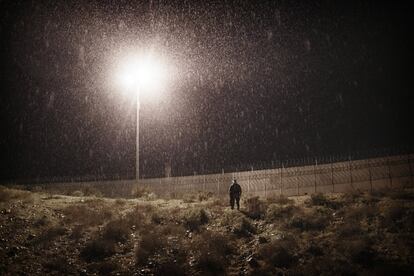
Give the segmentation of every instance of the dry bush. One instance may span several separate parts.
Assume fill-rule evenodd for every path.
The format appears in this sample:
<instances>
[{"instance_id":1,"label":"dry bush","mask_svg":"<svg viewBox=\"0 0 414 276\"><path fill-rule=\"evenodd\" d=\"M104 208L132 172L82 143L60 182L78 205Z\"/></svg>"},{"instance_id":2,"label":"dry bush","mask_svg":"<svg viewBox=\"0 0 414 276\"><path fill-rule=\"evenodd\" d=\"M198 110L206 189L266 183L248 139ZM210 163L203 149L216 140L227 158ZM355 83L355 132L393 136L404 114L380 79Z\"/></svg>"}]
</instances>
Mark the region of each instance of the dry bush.
<instances>
[{"instance_id":1,"label":"dry bush","mask_svg":"<svg viewBox=\"0 0 414 276\"><path fill-rule=\"evenodd\" d=\"M71 205L62 210L62 211L65 216L65 221L71 223L78 223L83 224L87 226L91 226L98 225L102 224L114 216L109 208L105 208L100 210L96 210L92 208L88 207L84 205Z\"/></svg>"},{"instance_id":2,"label":"dry bush","mask_svg":"<svg viewBox=\"0 0 414 276\"><path fill-rule=\"evenodd\" d=\"M38 237L33 240L33 243L36 245L47 245L51 242L56 238L65 234L66 234L67 230L65 227L61 226L52 226L41 232L41 233Z\"/></svg>"},{"instance_id":3,"label":"dry bush","mask_svg":"<svg viewBox=\"0 0 414 276\"><path fill-rule=\"evenodd\" d=\"M395 189L397 190L392 190L388 192L388 196L392 199L397 200L403 200L414 201L414 191L405 189Z\"/></svg>"},{"instance_id":4,"label":"dry bush","mask_svg":"<svg viewBox=\"0 0 414 276\"><path fill-rule=\"evenodd\" d=\"M345 257L351 260L352 262L366 266L372 265L378 253L373 249L373 243L367 235L361 235L357 238L353 237L352 239L340 240L336 246L339 252Z\"/></svg>"},{"instance_id":5,"label":"dry bush","mask_svg":"<svg viewBox=\"0 0 414 276\"><path fill-rule=\"evenodd\" d=\"M287 205L295 203L294 202L294 200L287 197L283 195L273 195L275 196L268 197L267 200L268 203L271 204Z\"/></svg>"},{"instance_id":6,"label":"dry bush","mask_svg":"<svg viewBox=\"0 0 414 276\"><path fill-rule=\"evenodd\" d=\"M138 203L133 209L133 210L125 214L124 218L129 226L137 229L147 224L148 223L148 219L146 218L151 217L151 215L155 212L155 208L153 205L145 203L146 204Z\"/></svg>"},{"instance_id":7,"label":"dry bush","mask_svg":"<svg viewBox=\"0 0 414 276\"><path fill-rule=\"evenodd\" d=\"M292 217L295 213L300 212L300 208L296 206L292 205L284 205L280 206L279 204L270 204L267 209L265 217L266 221L271 222L281 220L286 220Z\"/></svg>"},{"instance_id":8,"label":"dry bush","mask_svg":"<svg viewBox=\"0 0 414 276\"><path fill-rule=\"evenodd\" d=\"M212 192L202 191L198 191L197 196L197 198L199 202L206 201L213 197L213 193Z\"/></svg>"},{"instance_id":9,"label":"dry bush","mask_svg":"<svg viewBox=\"0 0 414 276\"><path fill-rule=\"evenodd\" d=\"M358 268L351 264L346 260L333 258L332 256L328 255L318 256L310 259L305 263L295 268L291 269L290 274L293 275L319 276L320 275L359 275L358 270ZM377 273L372 275L378 275Z\"/></svg>"},{"instance_id":10,"label":"dry bush","mask_svg":"<svg viewBox=\"0 0 414 276\"><path fill-rule=\"evenodd\" d=\"M116 200L115 198L114 205L116 206L121 206L119 207L124 206L125 206L127 202L126 200L121 198L117 198Z\"/></svg>"},{"instance_id":11,"label":"dry bush","mask_svg":"<svg viewBox=\"0 0 414 276\"><path fill-rule=\"evenodd\" d=\"M185 194L182 199L183 202L186 203L192 203L196 202L197 198L197 196L196 195L191 193L192 194Z\"/></svg>"},{"instance_id":12,"label":"dry bush","mask_svg":"<svg viewBox=\"0 0 414 276\"><path fill-rule=\"evenodd\" d=\"M105 261L96 263L92 263L88 265L88 270L92 271L98 274L99 275L114 275L114 272L120 269L120 268L119 264L113 261L107 260Z\"/></svg>"},{"instance_id":13,"label":"dry bush","mask_svg":"<svg viewBox=\"0 0 414 276\"><path fill-rule=\"evenodd\" d=\"M312 194L309 199L305 201L305 204L308 206L324 206L333 209L338 209L342 207L342 205L340 202L332 200L326 197L324 194L320 193L315 193L317 194Z\"/></svg>"},{"instance_id":14,"label":"dry bush","mask_svg":"<svg viewBox=\"0 0 414 276\"><path fill-rule=\"evenodd\" d=\"M267 264L275 266L281 268L288 268L294 265L298 260L296 253L298 246L297 242L294 238L290 236L286 236L279 240L274 240L269 243L262 245L259 249L258 254Z\"/></svg>"},{"instance_id":15,"label":"dry bush","mask_svg":"<svg viewBox=\"0 0 414 276\"><path fill-rule=\"evenodd\" d=\"M221 225L226 227L232 232L238 236L243 237L248 237L256 233L257 231L256 227L252 224L252 222L241 213L239 212L226 212L220 219L220 223Z\"/></svg>"},{"instance_id":16,"label":"dry bush","mask_svg":"<svg viewBox=\"0 0 414 276\"><path fill-rule=\"evenodd\" d=\"M148 259L158 253L159 254L164 250L167 245L167 241L165 236L159 234L155 228L154 231L150 231L143 233L141 238L136 249L135 255L136 265L142 265L147 263Z\"/></svg>"},{"instance_id":17,"label":"dry bush","mask_svg":"<svg viewBox=\"0 0 414 276\"><path fill-rule=\"evenodd\" d=\"M371 205L362 204L358 205L355 205L347 207L343 209L338 213L343 216L345 220L352 221L358 221L358 222L365 219L371 219L375 217L378 213L378 211L375 205Z\"/></svg>"},{"instance_id":18,"label":"dry bush","mask_svg":"<svg viewBox=\"0 0 414 276\"><path fill-rule=\"evenodd\" d=\"M235 247L228 236L216 232L206 231L195 237L191 245L195 250L195 257L197 262L197 266L203 273L207 273L215 275L224 273L226 268L228 265L228 256L235 252Z\"/></svg>"},{"instance_id":19,"label":"dry bush","mask_svg":"<svg viewBox=\"0 0 414 276\"><path fill-rule=\"evenodd\" d=\"M319 212L315 210L310 210L312 211L306 212L298 213L294 215L292 219L287 224L288 226L299 229L302 231L310 231L314 230L319 231L323 230L329 225L330 221L330 217L325 214Z\"/></svg>"},{"instance_id":20,"label":"dry bush","mask_svg":"<svg viewBox=\"0 0 414 276\"><path fill-rule=\"evenodd\" d=\"M354 189L350 191L341 195L339 200L345 204L350 204L360 202L364 196L364 195L361 191L357 189Z\"/></svg>"},{"instance_id":21,"label":"dry bush","mask_svg":"<svg viewBox=\"0 0 414 276\"><path fill-rule=\"evenodd\" d=\"M192 231L197 231L203 225L208 223L209 221L209 217L207 213L204 209L197 208L193 208L185 211L182 218L184 226L188 229Z\"/></svg>"},{"instance_id":22,"label":"dry bush","mask_svg":"<svg viewBox=\"0 0 414 276\"><path fill-rule=\"evenodd\" d=\"M76 226L72 228L72 231L70 235L70 238L76 240L80 240L78 239L82 238L84 230L84 226L82 225L76 225Z\"/></svg>"},{"instance_id":23,"label":"dry bush","mask_svg":"<svg viewBox=\"0 0 414 276\"><path fill-rule=\"evenodd\" d=\"M104 227L102 237L107 240L112 240L118 242L124 243L124 242L128 241L130 233L131 233L131 229L126 219L118 219L116 220L111 221Z\"/></svg>"},{"instance_id":24,"label":"dry bush","mask_svg":"<svg viewBox=\"0 0 414 276\"><path fill-rule=\"evenodd\" d=\"M82 190L83 195L86 196L102 197L103 196L101 191L98 189L94 187L90 186L85 186Z\"/></svg>"},{"instance_id":25,"label":"dry bush","mask_svg":"<svg viewBox=\"0 0 414 276\"><path fill-rule=\"evenodd\" d=\"M336 234L341 238L346 238L359 235L364 232L363 231L360 225L360 223L352 220L346 220L345 222L337 227Z\"/></svg>"},{"instance_id":26,"label":"dry bush","mask_svg":"<svg viewBox=\"0 0 414 276\"><path fill-rule=\"evenodd\" d=\"M50 223L49 219L44 215L42 217L35 220L33 224L36 227L41 227L45 226Z\"/></svg>"},{"instance_id":27,"label":"dry bush","mask_svg":"<svg viewBox=\"0 0 414 276\"><path fill-rule=\"evenodd\" d=\"M0 186L0 202L7 202L11 200L24 200L22 201L28 202L33 201L32 193L28 191L18 190L14 189L10 189L6 187L2 186Z\"/></svg>"},{"instance_id":28,"label":"dry bush","mask_svg":"<svg viewBox=\"0 0 414 276\"><path fill-rule=\"evenodd\" d=\"M45 262L42 263L42 265L45 269L46 271L53 272L57 272L60 274L66 275L71 274L75 274L75 272L73 267L74 266L69 263L68 259L62 256L54 256L50 258L47 258Z\"/></svg>"},{"instance_id":29,"label":"dry bush","mask_svg":"<svg viewBox=\"0 0 414 276\"><path fill-rule=\"evenodd\" d=\"M389 200L386 200L379 205L380 219L380 224L383 228L387 228L390 230L396 231L400 230L401 226L403 225L410 226L405 223L407 217L413 217L412 212L409 212L407 207L405 207L403 202L397 202Z\"/></svg>"},{"instance_id":30,"label":"dry bush","mask_svg":"<svg viewBox=\"0 0 414 276\"><path fill-rule=\"evenodd\" d=\"M264 217L266 209L266 205L265 202L261 201L258 196L253 196L255 197L250 197L245 200L247 214L250 218L257 219Z\"/></svg>"},{"instance_id":31,"label":"dry bush","mask_svg":"<svg viewBox=\"0 0 414 276\"><path fill-rule=\"evenodd\" d=\"M88 262L95 261L99 261L111 256L115 254L116 250L116 242L112 240L107 240L99 237L87 243L85 247L81 249L80 255L82 259Z\"/></svg>"},{"instance_id":32,"label":"dry bush","mask_svg":"<svg viewBox=\"0 0 414 276\"><path fill-rule=\"evenodd\" d=\"M139 198L148 197L148 196L151 192L149 188L144 186L137 186L133 188L131 194L133 198Z\"/></svg>"},{"instance_id":33,"label":"dry bush","mask_svg":"<svg viewBox=\"0 0 414 276\"><path fill-rule=\"evenodd\" d=\"M71 193L72 196L77 197L83 197L84 195L84 193L82 191L78 190L74 191Z\"/></svg>"}]
</instances>

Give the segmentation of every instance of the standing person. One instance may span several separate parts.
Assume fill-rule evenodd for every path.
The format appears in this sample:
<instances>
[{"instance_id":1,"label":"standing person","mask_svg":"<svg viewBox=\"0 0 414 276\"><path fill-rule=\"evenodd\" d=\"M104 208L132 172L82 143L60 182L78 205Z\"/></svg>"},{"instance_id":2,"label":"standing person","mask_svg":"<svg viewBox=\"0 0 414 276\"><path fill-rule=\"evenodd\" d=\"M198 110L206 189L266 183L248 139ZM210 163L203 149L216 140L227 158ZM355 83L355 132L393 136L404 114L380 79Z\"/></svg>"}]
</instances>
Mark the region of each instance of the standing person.
<instances>
[{"instance_id":1,"label":"standing person","mask_svg":"<svg viewBox=\"0 0 414 276\"><path fill-rule=\"evenodd\" d=\"M235 178L232 182L232 184L229 189L230 203L231 209L234 209L234 204L236 200L237 207L237 210L239 210L240 206L240 197L242 192L241 187L237 182Z\"/></svg>"}]
</instances>

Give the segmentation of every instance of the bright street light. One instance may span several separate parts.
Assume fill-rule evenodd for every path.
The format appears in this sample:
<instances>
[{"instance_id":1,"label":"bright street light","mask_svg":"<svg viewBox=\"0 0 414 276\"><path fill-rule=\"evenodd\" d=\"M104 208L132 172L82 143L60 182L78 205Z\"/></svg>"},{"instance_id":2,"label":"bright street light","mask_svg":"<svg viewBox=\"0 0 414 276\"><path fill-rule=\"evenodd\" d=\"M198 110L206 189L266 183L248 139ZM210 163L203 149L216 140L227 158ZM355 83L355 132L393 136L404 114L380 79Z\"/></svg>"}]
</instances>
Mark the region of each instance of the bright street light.
<instances>
[{"instance_id":1,"label":"bright street light","mask_svg":"<svg viewBox=\"0 0 414 276\"><path fill-rule=\"evenodd\" d=\"M151 52L152 53L143 54L139 55L135 54L125 56L124 60L120 64L118 75L118 81L128 93L135 94L137 107L136 114L136 180L139 181L139 120L140 98L140 94L144 91L150 93L156 93L164 86L168 76L169 71L165 63L161 59L160 57Z\"/></svg>"}]
</instances>

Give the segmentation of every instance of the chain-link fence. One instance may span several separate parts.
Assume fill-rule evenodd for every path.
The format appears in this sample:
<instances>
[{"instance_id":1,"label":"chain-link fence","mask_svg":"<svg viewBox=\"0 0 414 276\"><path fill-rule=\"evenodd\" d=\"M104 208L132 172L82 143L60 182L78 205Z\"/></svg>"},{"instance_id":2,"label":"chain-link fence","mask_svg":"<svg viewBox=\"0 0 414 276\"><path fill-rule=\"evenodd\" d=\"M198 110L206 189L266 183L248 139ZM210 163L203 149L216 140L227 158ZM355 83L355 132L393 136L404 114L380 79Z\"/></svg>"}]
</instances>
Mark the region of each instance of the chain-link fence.
<instances>
[{"instance_id":1,"label":"chain-link fence","mask_svg":"<svg viewBox=\"0 0 414 276\"><path fill-rule=\"evenodd\" d=\"M170 194L178 196L201 191L213 193L220 196L227 195L228 189L233 178L237 179L238 183L242 186L243 192L252 195L266 196L275 195L284 195L288 196L309 194L313 193L344 192L357 189L371 191L375 189L390 188L406 188L413 187L413 155L392 156L360 160L350 160L332 163L319 164L316 162L311 165L292 167L287 167L282 166L276 169L254 170L239 172L191 176L147 179L140 180L140 185L147 187L156 193L162 195Z\"/></svg>"}]
</instances>

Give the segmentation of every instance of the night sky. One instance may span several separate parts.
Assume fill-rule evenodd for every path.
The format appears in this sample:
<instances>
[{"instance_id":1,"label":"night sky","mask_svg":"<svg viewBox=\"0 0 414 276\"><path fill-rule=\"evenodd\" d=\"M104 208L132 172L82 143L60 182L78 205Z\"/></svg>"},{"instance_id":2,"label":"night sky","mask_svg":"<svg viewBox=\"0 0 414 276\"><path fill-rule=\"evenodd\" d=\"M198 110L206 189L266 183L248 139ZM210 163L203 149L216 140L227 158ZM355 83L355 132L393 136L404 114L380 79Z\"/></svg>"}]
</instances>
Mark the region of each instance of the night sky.
<instances>
[{"instance_id":1,"label":"night sky","mask_svg":"<svg viewBox=\"0 0 414 276\"><path fill-rule=\"evenodd\" d=\"M408 42L412 35L411 8L397 1L354 1L269 1L154 1L0 1L1 94L0 177L2 181L58 176L95 176L133 178L135 169L135 101L114 84L114 64L127 48L150 49L168 57L176 69L173 79L156 99L142 95L140 126L141 177L163 176L165 164L171 161L173 176L234 169L272 161L364 151L371 152L387 148L413 148L411 87L412 45Z\"/></svg>"}]
</instances>

